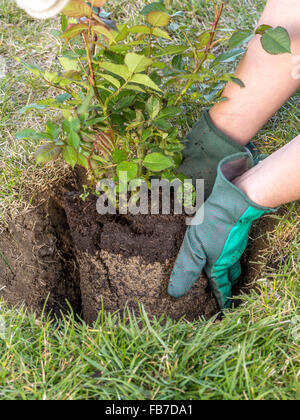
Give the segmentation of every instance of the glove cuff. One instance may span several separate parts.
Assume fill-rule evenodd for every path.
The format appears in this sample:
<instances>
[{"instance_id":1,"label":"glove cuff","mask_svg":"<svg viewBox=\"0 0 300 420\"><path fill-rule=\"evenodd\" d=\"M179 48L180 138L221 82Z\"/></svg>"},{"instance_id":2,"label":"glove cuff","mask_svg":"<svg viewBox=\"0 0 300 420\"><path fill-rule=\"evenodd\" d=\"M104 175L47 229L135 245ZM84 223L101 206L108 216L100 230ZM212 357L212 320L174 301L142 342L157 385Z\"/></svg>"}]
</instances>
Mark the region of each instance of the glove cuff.
<instances>
[{"instance_id":1,"label":"glove cuff","mask_svg":"<svg viewBox=\"0 0 300 420\"><path fill-rule=\"evenodd\" d=\"M232 204L239 209L244 208L246 209L250 207L263 213L275 213L280 207L274 208L262 206L254 202L241 190L230 181L240 176L255 165L253 158L247 153L238 153L225 158L219 163L217 177L213 191L217 196L229 197Z\"/></svg>"},{"instance_id":2,"label":"glove cuff","mask_svg":"<svg viewBox=\"0 0 300 420\"><path fill-rule=\"evenodd\" d=\"M232 140L218 129L211 120L208 111L205 111L187 136L184 142L185 149L182 153L183 157L183 161L178 171L195 182L198 179L204 179L205 183L205 199L209 196L214 185L217 174L217 168L220 161L227 156L237 153L245 152L245 148Z\"/></svg>"},{"instance_id":3,"label":"glove cuff","mask_svg":"<svg viewBox=\"0 0 300 420\"><path fill-rule=\"evenodd\" d=\"M240 152L244 152L245 148L237 143L217 128L211 119L208 110L207 110L202 113L201 118L197 121L187 136L184 142L186 149L183 153L184 157L188 157L189 153L199 153L203 154L203 151L211 157L215 157L219 163L221 159L229 155Z\"/></svg>"}]
</instances>

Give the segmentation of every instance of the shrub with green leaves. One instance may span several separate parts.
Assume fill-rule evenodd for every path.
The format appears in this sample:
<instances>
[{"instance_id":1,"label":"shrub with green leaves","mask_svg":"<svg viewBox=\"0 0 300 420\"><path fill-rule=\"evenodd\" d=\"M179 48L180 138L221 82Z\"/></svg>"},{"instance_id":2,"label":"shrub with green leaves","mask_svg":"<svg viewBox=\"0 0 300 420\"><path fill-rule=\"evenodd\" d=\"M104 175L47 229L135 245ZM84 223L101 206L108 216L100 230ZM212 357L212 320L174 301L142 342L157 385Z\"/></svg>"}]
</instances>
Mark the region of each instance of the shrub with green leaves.
<instances>
[{"instance_id":1,"label":"shrub with green leaves","mask_svg":"<svg viewBox=\"0 0 300 420\"><path fill-rule=\"evenodd\" d=\"M243 45L255 34L248 31L236 31L230 40L219 34L220 21L225 2L210 0L215 10L215 17L210 30L201 33L197 29L185 25L182 20L182 12L171 13L162 2L153 3L142 9L140 23L131 27L124 23L116 23L102 7L106 0L93 0L89 3L83 0L70 0L61 17L62 32L58 35L64 42L63 54L59 59L61 70L53 72L45 71L33 64L28 64L18 59L33 75L61 92L58 96L42 100L24 107L20 112L27 113L33 109L42 110L53 109L61 111L61 119L49 120L44 131L39 133L27 127L17 134L17 138L41 140L37 153L37 163L45 163L60 157L73 167L78 164L87 170L91 188L102 178L112 178L118 185L120 172L127 171L129 181L136 178L149 182L149 178L154 175L171 181L177 178L183 180L184 176L176 172L182 158L181 153L183 148L176 123L181 114L188 112L190 104L202 107L227 98L221 98L223 87L229 80L244 88L243 82L224 70L224 64L233 61L244 53ZM289 52L289 36L283 28L271 28L265 25L256 31L262 36L262 44L271 54ZM223 43L227 49L216 57L215 52Z\"/></svg>"}]
</instances>

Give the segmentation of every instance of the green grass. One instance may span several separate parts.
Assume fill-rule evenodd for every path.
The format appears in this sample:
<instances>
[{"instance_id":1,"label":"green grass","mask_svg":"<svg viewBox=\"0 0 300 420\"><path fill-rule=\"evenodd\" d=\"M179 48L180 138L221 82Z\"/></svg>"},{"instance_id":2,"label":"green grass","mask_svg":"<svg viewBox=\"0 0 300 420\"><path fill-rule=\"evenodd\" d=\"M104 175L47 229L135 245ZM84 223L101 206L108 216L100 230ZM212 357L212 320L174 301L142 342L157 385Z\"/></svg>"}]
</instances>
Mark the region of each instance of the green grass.
<instances>
[{"instance_id":1,"label":"green grass","mask_svg":"<svg viewBox=\"0 0 300 420\"><path fill-rule=\"evenodd\" d=\"M242 305L235 310L227 311L222 321L175 322L168 319L164 325L156 321L149 321L144 314L136 318L127 313L120 322L116 316L100 313L98 322L91 328L69 316L57 322L48 318L39 318L21 308L8 308L2 300L0 304L0 316L5 320L6 332L0 342L0 399L166 399L281 399L300 399L299 377L300 373L299 342L300 330L297 326L299 311L300 246L299 204L291 204L283 209L274 232L265 234L268 245L260 254L256 263L278 262L278 269L269 268L261 272L256 281L257 287L242 298ZM13 57L18 56L49 69L56 65L56 56L61 47L52 35L59 21L34 21L15 7L12 1L0 0L1 37L0 42L0 56L6 60L8 74L0 80L0 213L4 219L7 214L27 206L36 182L47 182L57 171L52 167L43 171L34 164L34 142L16 142L15 133L23 127L40 127L46 119L44 115L29 114L26 118L17 112L21 107L49 94L46 88L27 75ZM274 116L256 138L263 150L271 153L299 134L300 120L300 93L298 93ZM264 1L244 0L229 0L222 26L226 33L238 27L244 29L253 28L263 6ZM188 24L204 27L211 14L203 1L173 0L173 8L186 10L185 17ZM145 5L144 1L112 1L112 9L121 20L133 23L136 18L136 10Z\"/></svg>"},{"instance_id":2,"label":"green grass","mask_svg":"<svg viewBox=\"0 0 300 420\"><path fill-rule=\"evenodd\" d=\"M243 306L234 311L229 311L221 322L196 322L192 323L167 321L163 327L158 321L150 322L144 313L138 320L127 313L120 322L117 316L100 314L98 321L91 330L83 323L76 323L71 315L57 323L48 319L41 320L20 310L10 310L3 306L1 311L7 324L6 340L0 340L0 399L181 399L252 399L296 399L300 398L299 377L299 347L297 343L296 330L292 322L296 317L299 300L296 295L294 274L282 274L275 278L271 290L265 279L260 281L263 293L268 289L265 296L254 294L250 297L245 297Z\"/></svg>"}]
</instances>

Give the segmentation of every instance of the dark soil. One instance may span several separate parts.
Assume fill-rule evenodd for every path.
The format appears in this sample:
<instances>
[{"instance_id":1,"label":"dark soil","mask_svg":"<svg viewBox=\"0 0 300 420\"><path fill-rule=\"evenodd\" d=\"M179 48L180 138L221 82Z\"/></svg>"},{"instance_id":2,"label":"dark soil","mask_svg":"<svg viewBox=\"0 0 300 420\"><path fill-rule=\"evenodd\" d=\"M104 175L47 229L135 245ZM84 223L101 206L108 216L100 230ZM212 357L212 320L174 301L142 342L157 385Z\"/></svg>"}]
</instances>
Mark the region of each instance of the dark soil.
<instances>
[{"instance_id":1,"label":"dark soil","mask_svg":"<svg viewBox=\"0 0 300 420\"><path fill-rule=\"evenodd\" d=\"M50 311L58 315L68 310L67 300L76 313L81 313L81 296L79 282L79 276L71 238L64 212L56 205L54 200L50 199L48 205L48 214L44 207L28 213L10 222L7 230L0 238L0 250L2 254L0 261L0 293L10 305L15 306L23 303L40 314L45 306L46 312Z\"/></svg>"},{"instance_id":2,"label":"dark soil","mask_svg":"<svg viewBox=\"0 0 300 420\"><path fill-rule=\"evenodd\" d=\"M136 216L128 215L99 215L96 210L96 197L91 197L83 203L78 194L70 193L65 196L65 207L76 250L80 273L80 279L84 318L89 322L95 320L102 305L109 311L116 311L124 308L127 304L130 308L138 309L138 302L143 303L149 316L155 316L159 317L164 314L168 315L174 319L184 317L189 320L197 319L201 316L208 318L215 314L218 310L215 300L208 287L208 281L203 275L187 295L179 299L172 299L167 292L169 278L177 255L184 237L186 228L184 215L140 215Z\"/></svg>"},{"instance_id":3,"label":"dark soil","mask_svg":"<svg viewBox=\"0 0 300 420\"><path fill-rule=\"evenodd\" d=\"M150 317L166 314L175 319L183 317L188 320L193 320L203 316L208 319L219 310L208 285L207 277L202 276L187 295L179 299L174 299L167 295L168 280L183 239L186 227L184 216L149 215L145 216L101 216L96 212L95 197L82 202L78 193L66 192L78 187L71 182L67 187L60 186L52 190L44 204L35 209L10 221L7 229L0 237L0 294L10 306L23 304L40 314L43 310L58 315L72 307L74 312L90 323L96 319L102 304L106 310L115 312L127 306L139 312L139 303L143 304ZM250 242L245 258L245 266L250 259L255 262L245 271L236 294L247 289L247 285L264 267L257 263L260 251L266 244L258 238L266 228L270 229L269 219L265 218L254 229L255 242Z\"/></svg>"}]
</instances>

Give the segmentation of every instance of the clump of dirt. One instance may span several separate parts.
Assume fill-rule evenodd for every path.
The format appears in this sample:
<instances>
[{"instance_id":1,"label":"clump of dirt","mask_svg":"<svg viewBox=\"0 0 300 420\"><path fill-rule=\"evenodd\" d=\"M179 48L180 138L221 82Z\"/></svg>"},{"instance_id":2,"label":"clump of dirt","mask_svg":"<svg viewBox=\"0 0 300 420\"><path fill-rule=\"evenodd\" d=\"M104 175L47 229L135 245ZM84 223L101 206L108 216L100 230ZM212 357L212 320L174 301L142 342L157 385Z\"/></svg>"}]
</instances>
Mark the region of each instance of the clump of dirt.
<instances>
[{"instance_id":1,"label":"clump of dirt","mask_svg":"<svg viewBox=\"0 0 300 420\"><path fill-rule=\"evenodd\" d=\"M103 303L105 309L113 312L122 309L127 305L133 309L138 309L139 302L143 304L149 316L160 316L165 314L174 319L184 317L188 320L193 320L202 316L209 318L218 312L217 304L208 286L208 280L203 275L188 294L179 299L171 298L167 292L169 278L177 255L183 240L186 228L184 215L99 215L96 210L96 197L89 197L84 203L80 198L78 193L70 193L65 195L65 207L76 250L77 260L79 265L84 319L88 322L95 321Z\"/></svg>"}]
</instances>

